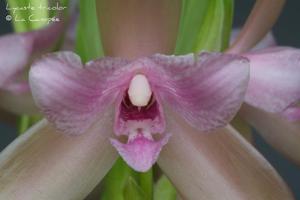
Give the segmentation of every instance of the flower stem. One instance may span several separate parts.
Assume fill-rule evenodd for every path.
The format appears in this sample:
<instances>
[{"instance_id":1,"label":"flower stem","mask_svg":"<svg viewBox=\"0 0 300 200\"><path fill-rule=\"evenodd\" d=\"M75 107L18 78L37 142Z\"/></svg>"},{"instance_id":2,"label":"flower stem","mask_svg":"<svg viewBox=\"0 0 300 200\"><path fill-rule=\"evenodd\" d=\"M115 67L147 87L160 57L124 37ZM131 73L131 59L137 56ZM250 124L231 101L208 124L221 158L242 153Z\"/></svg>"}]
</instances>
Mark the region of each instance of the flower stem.
<instances>
[{"instance_id":1,"label":"flower stem","mask_svg":"<svg viewBox=\"0 0 300 200\"><path fill-rule=\"evenodd\" d=\"M285 0L257 0L243 28L235 41L228 51L230 53L242 53L247 51L256 45L268 32L272 27L280 14L283 7L285 3Z\"/></svg>"},{"instance_id":2,"label":"flower stem","mask_svg":"<svg viewBox=\"0 0 300 200\"><path fill-rule=\"evenodd\" d=\"M22 115L21 117L20 115L18 129L19 134L21 134L26 131L29 127L30 121L30 117L27 115Z\"/></svg>"},{"instance_id":3,"label":"flower stem","mask_svg":"<svg viewBox=\"0 0 300 200\"><path fill-rule=\"evenodd\" d=\"M42 119L42 117L37 115L35 116L26 115L22 115L19 117L18 128L18 132L20 135L26 131L33 125Z\"/></svg>"}]
</instances>

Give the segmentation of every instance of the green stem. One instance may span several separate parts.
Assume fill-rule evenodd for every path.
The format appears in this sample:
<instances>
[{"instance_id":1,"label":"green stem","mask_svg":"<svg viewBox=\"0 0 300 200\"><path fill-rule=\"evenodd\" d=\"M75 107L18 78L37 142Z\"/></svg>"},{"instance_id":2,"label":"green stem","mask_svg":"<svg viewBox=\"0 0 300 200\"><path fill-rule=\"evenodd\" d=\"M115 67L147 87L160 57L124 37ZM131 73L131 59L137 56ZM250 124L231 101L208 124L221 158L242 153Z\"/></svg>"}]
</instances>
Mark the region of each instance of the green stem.
<instances>
[{"instance_id":1,"label":"green stem","mask_svg":"<svg viewBox=\"0 0 300 200\"><path fill-rule=\"evenodd\" d=\"M101 57L104 55L99 31L97 16L96 9L96 4L95 0L80 0L80 14L79 21L77 29L76 48L76 51L80 56L83 62L89 61L89 60Z\"/></svg>"},{"instance_id":2,"label":"green stem","mask_svg":"<svg viewBox=\"0 0 300 200\"><path fill-rule=\"evenodd\" d=\"M18 131L19 135L20 135L30 128L33 125L40 120L41 120L42 117L38 115L32 116L27 115L23 115L19 117L18 127Z\"/></svg>"},{"instance_id":3,"label":"green stem","mask_svg":"<svg viewBox=\"0 0 300 200\"><path fill-rule=\"evenodd\" d=\"M105 177L102 183L103 183L103 190L101 198L101 200L124 200L123 195L123 191L128 178L132 173L133 172L131 168L120 158L119 158L114 165L107 175Z\"/></svg>"},{"instance_id":4,"label":"green stem","mask_svg":"<svg viewBox=\"0 0 300 200\"><path fill-rule=\"evenodd\" d=\"M30 122L30 117L27 115L23 115L21 116L20 117L19 122L18 126L19 124L18 130L19 134L21 134L26 131L29 127L30 125L29 126Z\"/></svg>"}]
</instances>

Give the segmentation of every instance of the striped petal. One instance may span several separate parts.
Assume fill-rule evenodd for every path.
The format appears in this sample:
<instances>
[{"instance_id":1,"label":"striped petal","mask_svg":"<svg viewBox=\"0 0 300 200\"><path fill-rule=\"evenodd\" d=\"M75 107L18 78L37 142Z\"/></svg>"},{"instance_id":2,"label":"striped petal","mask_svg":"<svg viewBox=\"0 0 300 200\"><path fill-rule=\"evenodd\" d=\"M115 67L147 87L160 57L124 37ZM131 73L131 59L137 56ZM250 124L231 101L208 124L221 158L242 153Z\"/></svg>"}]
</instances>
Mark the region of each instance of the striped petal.
<instances>
[{"instance_id":1,"label":"striped petal","mask_svg":"<svg viewBox=\"0 0 300 200\"><path fill-rule=\"evenodd\" d=\"M244 98L249 76L249 66L247 59L239 56L229 55L217 53L203 53L195 58L191 55L178 57L157 55L153 56L153 60L164 68L170 79L166 80L161 84L159 92L163 101L185 119L191 125L203 131L208 131L226 125L233 117L238 110Z\"/></svg>"},{"instance_id":2,"label":"striped petal","mask_svg":"<svg viewBox=\"0 0 300 200\"><path fill-rule=\"evenodd\" d=\"M94 62L90 62L83 66L80 59L76 54L69 52L60 52L62 53L51 54L34 63L30 71L29 80L34 99L41 110L47 117L49 121L53 122L57 128L68 134L79 134L85 132L97 118L103 115L106 109L113 103L117 96L119 88L115 89L116 85L120 81L107 81L113 79L112 74L115 68L127 64L124 60L106 58Z\"/></svg>"}]
</instances>

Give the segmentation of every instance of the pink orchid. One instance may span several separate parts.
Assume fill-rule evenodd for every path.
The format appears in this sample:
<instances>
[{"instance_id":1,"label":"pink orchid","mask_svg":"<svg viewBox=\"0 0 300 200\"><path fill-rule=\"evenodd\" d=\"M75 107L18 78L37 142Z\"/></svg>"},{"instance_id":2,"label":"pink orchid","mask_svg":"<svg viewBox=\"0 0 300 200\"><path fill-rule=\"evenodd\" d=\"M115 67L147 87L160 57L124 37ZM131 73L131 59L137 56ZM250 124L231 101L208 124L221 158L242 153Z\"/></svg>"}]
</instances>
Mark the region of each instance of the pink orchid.
<instances>
[{"instance_id":1,"label":"pink orchid","mask_svg":"<svg viewBox=\"0 0 300 200\"><path fill-rule=\"evenodd\" d=\"M250 59L251 72L251 76L246 95L245 102L252 106L263 110L270 113L281 113L289 119L293 121L299 119L300 108L296 108L297 104L300 100L300 50L298 49L287 47L274 47L255 51L242 55Z\"/></svg>"},{"instance_id":2,"label":"pink orchid","mask_svg":"<svg viewBox=\"0 0 300 200\"><path fill-rule=\"evenodd\" d=\"M203 53L196 57L192 55L182 56L173 56L155 55L131 61L117 58L105 58L89 62L83 67L78 56L70 52L63 52L46 56L34 64L31 69L29 79L35 101L50 122L54 123L58 129L68 134L78 135L85 132L91 125L100 119L109 108L115 111L114 128L109 123L106 129L113 129L117 137L126 136L125 144L115 139L110 140L113 145L128 164L138 171L147 171L156 161L161 150L174 130L168 128L168 122L165 116L168 108L174 111L192 126L202 131L210 131L226 125L233 117L238 110L243 100L248 81L248 61L242 57L215 53ZM145 89L148 89L147 94L142 94Z\"/></svg>"},{"instance_id":3,"label":"pink orchid","mask_svg":"<svg viewBox=\"0 0 300 200\"><path fill-rule=\"evenodd\" d=\"M198 55L170 56L155 53L169 54L174 50L175 31L178 26L174 21L174 17L170 19L162 16L178 16L180 8L175 5L164 7L164 0L152 1L145 6L142 1L131 1L130 7L127 2L119 0L100 1L99 18L106 54L113 56L99 59L83 64L75 53L67 52L50 54L35 62L30 71L30 85L36 102L50 122L43 120L10 145L0 156L0 171L4 175L0 184L2 188L0 198L11 199L21 197L25 199L83 199L101 180L116 158L116 153L109 142L109 138L126 161L137 170L144 171L157 160L159 166L174 184L184 199L255 199L259 200L272 199L293 199L289 190L278 174L262 156L228 124L244 100L251 105L270 112L280 113L297 101L297 88L292 84L298 82L298 77L293 77L288 84L283 84L283 89L269 87L269 79L260 76L262 66L273 67L273 61L281 51L280 49L244 53L257 43L269 26L258 25L260 35L249 39L249 34L241 33L242 37L233 46L231 54L213 53L202 53ZM287 65L288 76L292 75L291 71L298 68L292 66L291 60L278 60ZM251 117L248 111L256 110L243 104L240 115ZM274 19L279 9L271 2L273 14L267 19ZM298 50L286 49L287 55L298 55ZM264 95L262 99L255 99L256 91ZM266 105L273 94L277 99L269 101L272 105ZM281 94L293 95L283 99ZM269 1L258 1L258 5L264 4ZM248 38L245 45L243 37ZM152 16L145 19L140 16ZM105 2L107 7L100 7ZM248 25L255 28L257 24Z\"/></svg>"},{"instance_id":4,"label":"pink orchid","mask_svg":"<svg viewBox=\"0 0 300 200\"><path fill-rule=\"evenodd\" d=\"M65 16L61 13L58 16L59 21L51 23L40 29L27 32L8 34L0 37L0 106L7 111L17 114L37 114L38 111L32 99L27 76L27 73L33 60L38 58L43 54L52 50L60 46L59 42L63 40L60 50L74 50L75 38L75 31L78 15L76 12L77 0L71 2L69 11L71 17ZM64 31L66 28L66 33L64 36Z\"/></svg>"},{"instance_id":5,"label":"pink orchid","mask_svg":"<svg viewBox=\"0 0 300 200\"><path fill-rule=\"evenodd\" d=\"M33 59L55 47L64 29L64 22L62 21L53 23L41 29L29 32L9 34L0 37L0 105L3 109L12 113L21 114L35 114L39 112L33 102L30 92L28 81L26 75L29 66Z\"/></svg>"},{"instance_id":6,"label":"pink orchid","mask_svg":"<svg viewBox=\"0 0 300 200\"><path fill-rule=\"evenodd\" d=\"M276 41L270 32L252 51L243 55L249 58L255 58L251 61L255 63L262 61L263 65L260 67L250 67L256 74L249 83L248 90L246 96L245 103L237 115L258 130L258 133L271 145L277 150L298 164L300 159L298 155L299 147L298 140L299 134L300 106L299 108L300 96L300 90L299 86L300 82L300 69L299 65L300 53L299 49L288 47L282 47L276 46Z\"/></svg>"},{"instance_id":7,"label":"pink orchid","mask_svg":"<svg viewBox=\"0 0 300 200\"><path fill-rule=\"evenodd\" d=\"M55 46L54 45L58 40L61 33L63 29L63 21L60 22L56 22L44 28L30 32L10 34L0 37L0 57L1 55L0 64L0 89L12 92L13 93L23 93L29 91L28 83L24 80L17 81L25 70L31 59L40 52Z\"/></svg>"},{"instance_id":8,"label":"pink orchid","mask_svg":"<svg viewBox=\"0 0 300 200\"><path fill-rule=\"evenodd\" d=\"M138 171L147 171L156 161L163 146L167 143L170 136L174 130L169 130L165 115L166 109L170 109L178 114L193 127L203 132L210 131L226 125L234 116L239 109L246 93L245 102L253 106L268 112L282 112L291 105L300 100L300 51L292 48L273 48L264 50L258 50L243 54L242 57L225 54L215 54L203 53L199 55L173 56L155 55L130 61L125 59L115 58L105 58L89 62L83 66L78 56L69 52L58 53L47 56L35 63L30 72L30 83L35 101L50 122L63 132L75 135L83 133L94 123L102 117L109 107L115 111L114 125L108 124L107 129L113 129L115 134L120 139L111 139L112 144L127 163ZM135 103L138 98L144 99L143 104ZM250 77L249 82L248 62L250 62ZM140 81L133 81L139 77Z\"/></svg>"},{"instance_id":9,"label":"pink orchid","mask_svg":"<svg viewBox=\"0 0 300 200\"><path fill-rule=\"evenodd\" d=\"M298 108L297 103L300 102L300 76L299 78L300 70L300 50L295 48L276 46L276 42L272 33L268 33L258 44L247 53L241 54L252 62L250 64L252 72L252 77L248 87L245 102L252 106L270 113L275 113L280 115L290 121L296 121L300 119L300 108ZM231 41L232 43L240 32L238 28L232 32Z\"/></svg>"}]
</instances>

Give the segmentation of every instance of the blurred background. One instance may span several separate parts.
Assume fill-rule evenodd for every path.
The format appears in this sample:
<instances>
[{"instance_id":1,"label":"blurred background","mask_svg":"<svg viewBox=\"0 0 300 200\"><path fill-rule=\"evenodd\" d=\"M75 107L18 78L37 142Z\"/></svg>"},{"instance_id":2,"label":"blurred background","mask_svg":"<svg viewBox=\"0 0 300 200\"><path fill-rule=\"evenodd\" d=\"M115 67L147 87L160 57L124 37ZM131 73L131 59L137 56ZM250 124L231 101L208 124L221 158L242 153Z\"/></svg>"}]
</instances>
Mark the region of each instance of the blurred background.
<instances>
[{"instance_id":1,"label":"blurred background","mask_svg":"<svg viewBox=\"0 0 300 200\"><path fill-rule=\"evenodd\" d=\"M300 0L288 0L283 12L273 29L273 32L277 41L279 45L284 46L292 46L300 48ZM262 138L255 134L254 138L255 144L257 148L269 161L277 170L285 180L295 195L296 199L300 200L300 169L295 165L287 160L270 147L269 145L264 142ZM254 0L249 0L239 1L235 1L235 6L234 27L240 27L244 22L252 7ZM6 147L17 135L17 130L13 125L4 123L0 118L0 151ZM0 0L0 35L2 35L11 32L12 28L9 22L4 19L7 14L5 0Z\"/></svg>"}]
</instances>

